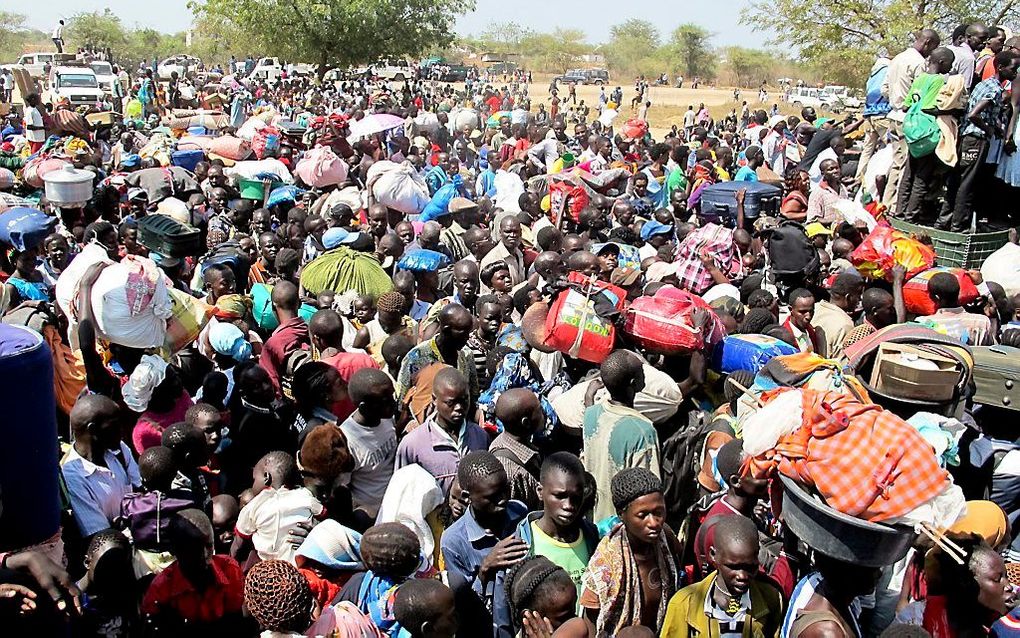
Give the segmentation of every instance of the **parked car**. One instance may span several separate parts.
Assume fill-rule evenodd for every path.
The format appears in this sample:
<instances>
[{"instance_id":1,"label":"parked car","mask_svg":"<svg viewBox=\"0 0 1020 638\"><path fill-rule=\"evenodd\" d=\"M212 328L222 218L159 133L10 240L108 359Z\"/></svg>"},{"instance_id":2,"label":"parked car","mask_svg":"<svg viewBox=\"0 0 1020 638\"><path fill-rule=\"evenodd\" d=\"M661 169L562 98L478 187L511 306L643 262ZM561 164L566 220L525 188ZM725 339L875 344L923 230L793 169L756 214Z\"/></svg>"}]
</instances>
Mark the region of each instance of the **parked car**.
<instances>
[{"instance_id":1,"label":"parked car","mask_svg":"<svg viewBox=\"0 0 1020 638\"><path fill-rule=\"evenodd\" d=\"M805 107L820 108L828 106L828 102L822 98L820 89L808 87L792 87L785 96L785 101L792 104L799 109Z\"/></svg>"},{"instance_id":2,"label":"parked car","mask_svg":"<svg viewBox=\"0 0 1020 638\"><path fill-rule=\"evenodd\" d=\"M580 69L574 69L572 70L568 70L566 73L555 78L560 84L585 84L586 76L584 70Z\"/></svg>"},{"instance_id":3,"label":"parked car","mask_svg":"<svg viewBox=\"0 0 1020 638\"><path fill-rule=\"evenodd\" d=\"M465 82L471 67L463 65L448 65L441 79L444 82Z\"/></svg>"},{"instance_id":4,"label":"parked car","mask_svg":"<svg viewBox=\"0 0 1020 638\"><path fill-rule=\"evenodd\" d=\"M498 62L486 68L489 73L495 75L511 74L516 72L519 68L517 64L512 62Z\"/></svg>"},{"instance_id":5,"label":"parked car","mask_svg":"<svg viewBox=\"0 0 1020 638\"><path fill-rule=\"evenodd\" d=\"M110 62L104 61L92 61L89 65L95 74L100 87L108 96L112 96L113 92L113 84L119 80L114 73Z\"/></svg>"},{"instance_id":6,"label":"parked car","mask_svg":"<svg viewBox=\"0 0 1020 638\"><path fill-rule=\"evenodd\" d=\"M277 57L265 57L258 60L252 72L249 77L258 80L275 82L279 80L283 72L283 67Z\"/></svg>"},{"instance_id":7,"label":"parked car","mask_svg":"<svg viewBox=\"0 0 1020 638\"><path fill-rule=\"evenodd\" d=\"M381 60L375 64L364 67L358 67L352 72L356 75L364 75L377 77L382 79L400 82L411 79L414 75L413 71L405 60Z\"/></svg>"},{"instance_id":8,"label":"parked car","mask_svg":"<svg viewBox=\"0 0 1020 638\"><path fill-rule=\"evenodd\" d=\"M586 84L593 84L597 86L602 86L609 83L609 74L607 70L603 69L590 69L585 72L586 78Z\"/></svg>"},{"instance_id":9,"label":"parked car","mask_svg":"<svg viewBox=\"0 0 1020 638\"><path fill-rule=\"evenodd\" d=\"M45 79L47 75L47 66L75 60L75 55L67 53L63 54L48 52L36 52L34 53L26 53L20 56L16 63L26 69L34 79Z\"/></svg>"},{"instance_id":10,"label":"parked car","mask_svg":"<svg viewBox=\"0 0 1020 638\"><path fill-rule=\"evenodd\" d=\"M176 71L179 77L184 77L190 72L194 72L201 63L201 59L185 54L180 54L163 60L157 67L157 78L163 80L169 80L172 73Z\"/></svg>"}]
</instances>

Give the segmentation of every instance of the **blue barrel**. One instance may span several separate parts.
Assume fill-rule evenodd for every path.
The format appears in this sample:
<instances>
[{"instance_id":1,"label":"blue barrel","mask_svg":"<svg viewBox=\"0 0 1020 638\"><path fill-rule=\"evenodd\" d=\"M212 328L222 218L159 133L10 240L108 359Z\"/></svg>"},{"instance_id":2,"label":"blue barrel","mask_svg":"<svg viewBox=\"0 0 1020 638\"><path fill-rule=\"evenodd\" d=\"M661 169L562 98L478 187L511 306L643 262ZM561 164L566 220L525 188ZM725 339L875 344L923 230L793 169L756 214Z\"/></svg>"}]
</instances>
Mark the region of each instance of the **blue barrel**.
<instances>
[{"instance_id":1,"label":"blue barrel","mask_svg":"<svg viewBox=\"0 0 1020 638\"><path fill-rule=\"evenodd\" d=\"M0 420L0 474L0 504L0 552L44 542L59 530L60 518L58 447L56 420L56 402L53 380L54 373L51 350L38 333L21 326L0 324L0 400L3 406L3 416Z\"/></svg>"},{"instance_id":2,"label":"blue barrel","mask_svg":"<svg viewBox=\"0 0 1020 638\"><path fill-rule=\"evenodd\" d=\"M197 164L204 159L204 151L197 149L192 150L178 150L173 152L171 156L171 163L175 166L181 167L193 172Z\"/></svg>"}]
</instances>

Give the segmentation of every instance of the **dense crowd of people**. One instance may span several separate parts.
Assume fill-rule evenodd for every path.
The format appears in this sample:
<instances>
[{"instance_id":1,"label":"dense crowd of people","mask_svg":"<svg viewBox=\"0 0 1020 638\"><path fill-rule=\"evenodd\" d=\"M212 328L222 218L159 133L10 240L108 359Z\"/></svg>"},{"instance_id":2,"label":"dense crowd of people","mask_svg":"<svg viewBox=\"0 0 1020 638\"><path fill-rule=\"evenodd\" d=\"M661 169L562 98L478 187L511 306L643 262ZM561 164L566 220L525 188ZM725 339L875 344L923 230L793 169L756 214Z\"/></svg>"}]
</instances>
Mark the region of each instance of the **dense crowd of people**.
<instances>
[{"instance_id":1,"label":"dense crowd of people","mask_svg":"<svg viewBox=\"0 0 1020 638\"><path fill-rule=\"evenodd\" d=\"M230 60L230 74L204 87L193 77L154 80L152 67L123 85L124 119L91 121L65 104L48 113L35 94L0 134L0 372L7 406L19 406L6 421L0 541L0 633L13 636L670 637L1015 636L1020 630L1017 521L1020 471L1011 397L1020 343L1020 244L1015 231L984 264L950 268L929 236L892 230L896 218L954 231L1009 226L1017 94L1010 91L1020 56L1003 29L971 23L944 45L933 30L872 73L867 111L859 121L752 111L715 118L703 104L656 142L648 127L648 82L638 82L629 118L618 87L588 106L553 81L547 96L531 96L525 73L470 75L463 89L422 74L403 83L353 76L244 78L245 61ZM194 83L199 109L181 110L179 82ZM61 187L85 179L89 201L74 201ZM856 166L847 138L866 130Z\"/></svg>"}]
</instances>

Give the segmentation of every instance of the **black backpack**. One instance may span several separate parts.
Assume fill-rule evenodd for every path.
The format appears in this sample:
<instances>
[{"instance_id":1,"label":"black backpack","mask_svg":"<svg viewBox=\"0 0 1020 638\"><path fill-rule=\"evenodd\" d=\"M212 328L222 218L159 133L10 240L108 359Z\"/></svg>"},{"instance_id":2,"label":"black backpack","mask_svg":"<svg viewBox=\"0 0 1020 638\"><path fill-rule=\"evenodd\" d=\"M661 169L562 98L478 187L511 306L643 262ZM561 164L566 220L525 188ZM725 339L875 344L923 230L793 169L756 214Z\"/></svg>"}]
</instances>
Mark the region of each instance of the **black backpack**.
<instances>
[{"instance_id":1,"label":"black backpack","mask_svg":"<svg viewBox=\"0 0 1020 638\"><path fill-rule=\"evenodd\" d=\"M700 496L697 476L701 470L701 464L704 445L708 433L711 429L711 421L703 411L690 412L688 424L667 438L662 446L660 463L664 497L667 510L667 521L674 529L678 529Z\"/></svg>"},{"instance_id":2,"label":"black backpack","mask_svg":"<svg viewBox=\"0 0 1020 638\"><path fill-rule=\"evenodd\" d=\"M803 226L797 222L789 221L784 221L777 227L772 229L766 240L767 250L772 272L778 275L792 275L818 269L819 259L817 250L809 239Z\"/></svg>"}]
</instances>

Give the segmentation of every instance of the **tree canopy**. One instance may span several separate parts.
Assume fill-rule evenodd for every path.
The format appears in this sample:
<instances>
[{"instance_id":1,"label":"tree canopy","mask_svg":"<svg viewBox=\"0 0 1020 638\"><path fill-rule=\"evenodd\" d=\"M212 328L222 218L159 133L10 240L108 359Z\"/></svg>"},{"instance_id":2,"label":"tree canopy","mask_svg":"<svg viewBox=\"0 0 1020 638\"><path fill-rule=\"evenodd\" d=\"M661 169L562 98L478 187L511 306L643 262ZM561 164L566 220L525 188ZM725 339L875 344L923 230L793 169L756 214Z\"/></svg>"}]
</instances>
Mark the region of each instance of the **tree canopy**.
<instances>
[{"instance_id":1,"label":"tree canopy","mask_svg":"<svg viewBox=\"0 0 1020 638\"><path fill-rule=\"evenodd\" d=\"M383 57L419 56L427 51L445 46L453 39L452 27L456 16L474 8L474 0L199 0L190 5L196 14L229 22L268 53L289 60L319 64L320 75L330 68L372 63Z\"/></svg>"},{"instance_id":2,"label":"tree canopy","mask_svg":"<svg viewBox=\"0 0 1020 638\"><path fill-rule=\"evenodd\" d=\"M944 0L933 2L926 0L819 0L809 3L792 0L752 0L751 6L742 11L742 22L759 31L773 32L776 36L774 42L790 45L801 59L818 67L824 76L833 80L860 85L877 54L895 55L911 43L910 34L924 28L935 28L945 39L959 23L978 20L990 25L1013 21L1020 17L1020 7L1017 0Z\"/></svg>"}]
</instances>

